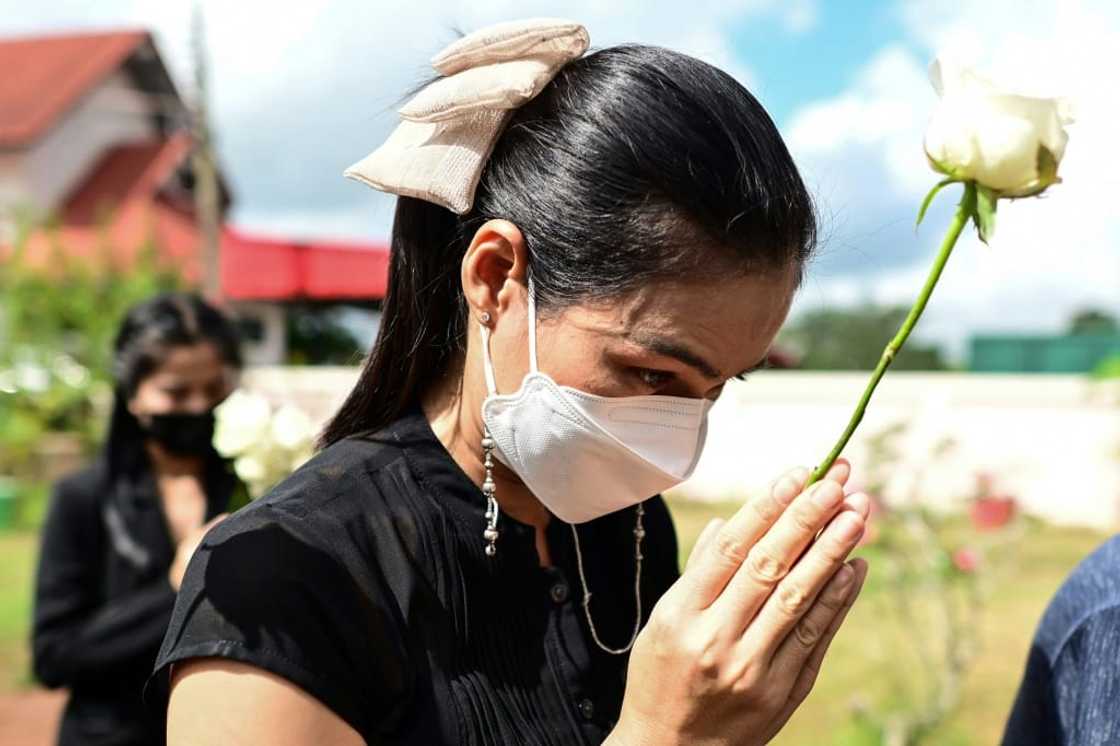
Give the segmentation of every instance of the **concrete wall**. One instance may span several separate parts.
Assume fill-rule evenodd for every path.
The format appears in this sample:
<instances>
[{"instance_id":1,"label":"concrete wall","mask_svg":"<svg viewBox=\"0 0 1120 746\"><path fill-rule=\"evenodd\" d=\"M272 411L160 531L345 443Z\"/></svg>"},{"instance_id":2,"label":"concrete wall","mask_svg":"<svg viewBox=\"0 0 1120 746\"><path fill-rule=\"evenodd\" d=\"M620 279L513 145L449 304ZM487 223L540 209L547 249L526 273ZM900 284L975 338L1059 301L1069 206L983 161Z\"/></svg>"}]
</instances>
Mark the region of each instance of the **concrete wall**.
<instances>
[{"instance_id":1,"label":"concrete wall","mask_svg":"<svg viewBox=\"0 0 1120 746\"><path fill-rule=\"evenodd\" d=\"M997 486L1018 498L1027 511L1060 523L1120 530L1120 382L1092 382L1080 376L928 374L894 372L883 379L857 437L845 453L855 466L854 482L866 481L866 437L900 421L910 426L901 443L903 459L883 499L904 500L915 493L934 507L950 508L969 495L979 471L993 473ZM711 413L708 444L694 477L677 491L695 499L739 501L790 465L813 465L826 454L842 430L867 378L861 373L766 372L752 375L749 381L732 383ZM325 421L351 389L358 370L351 368L259 368L248 371L244 382L278 400L295 400L318 421ZM930 465L931 450L947 438L956 443L943 458Z\"/></svg>"},{"instance_id":2,"label":"concrete wall","mask_svg":"<svg viewBox=\"0 0 1120 746\"><path fill-rule=\"evenodd\" d=\"M1120 387L1117 382L1093 382L1081 376L1039 375L914 374L897 372L888 374L879 387L856 437L844 454L853 462L855 483L867 482L867 437L900 422L908 426L900 441L901 460L883 497L889 502L917 497L936 507L951 507L971 494L978 472L991 472L998 488L1016 497L1026 510L1056 522L1120 529ZM729 388L725 400L712 409L709 444L693 478L679 489L701 499L733 498L762 485L787 465L812 465L824 457L840 435L866 382L866 374L770 372ZM942 457L934 459L932 453L945 440L953 444Z\"/></svg>"}]
</instances>

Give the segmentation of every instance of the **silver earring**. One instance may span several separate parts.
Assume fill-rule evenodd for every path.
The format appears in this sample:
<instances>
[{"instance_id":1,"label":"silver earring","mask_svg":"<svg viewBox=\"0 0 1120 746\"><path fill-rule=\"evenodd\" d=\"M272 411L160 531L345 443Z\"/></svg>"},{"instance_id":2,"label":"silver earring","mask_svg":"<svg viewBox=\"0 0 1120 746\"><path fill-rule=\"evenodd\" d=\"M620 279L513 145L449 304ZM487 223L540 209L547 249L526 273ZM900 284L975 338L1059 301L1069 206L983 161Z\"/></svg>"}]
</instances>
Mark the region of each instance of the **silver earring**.
<instances>
[{"instance_id":1,"label":"silver earring","mask_svg":"<svg viewBox=\"0 0 1120 746\"><path fill-rule=\"evenodd\" d=\"M491 320L491 316L489 312L481 312L480 318L483 324L489 324Z\"/></svg>"},{"instance_id":2,"label":"silver earring","mask_svg":"<svg viewBox=\"0 0 1120 746\"><path fill-rule=\"evenodd\" d=\"M492 451L494 447L494 441L490 435L488 429L484 429L484 433L481 443L483 451L485 474L482 491L487 500L486 520L487 524L483 534L485 541L485 552L487 556L492 557L496 555L496 543L500 535L497 525L499 514L498 504L495 497L495 485L492 474L493 464Z\"/></svg>"}]
</instances>

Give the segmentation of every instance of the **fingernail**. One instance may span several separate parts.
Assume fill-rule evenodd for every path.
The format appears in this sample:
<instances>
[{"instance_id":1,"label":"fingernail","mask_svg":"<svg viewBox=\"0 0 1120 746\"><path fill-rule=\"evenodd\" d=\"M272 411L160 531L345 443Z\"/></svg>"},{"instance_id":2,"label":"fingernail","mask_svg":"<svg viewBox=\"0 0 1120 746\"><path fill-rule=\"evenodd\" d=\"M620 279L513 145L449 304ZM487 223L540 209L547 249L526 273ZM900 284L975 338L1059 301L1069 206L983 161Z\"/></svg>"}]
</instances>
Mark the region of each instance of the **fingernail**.
<instances>
[{"instance_id":1,"label":"fingernail","mask_svg":"<svg viewBox=\"0 0 1120 746\"><path fill-rule=\"evenodd\" d=\"M813 486L813 490L812 499L819 507L828 508L840 502L843 497L842 490L838 490L832 485L823 482Z\"/></svg>"},{"instance_id":2,"label":"fingernail","mask_svg":"<svg viewBox=\"0 0 1120 746\"><path fill-rule=\"evenodd\" d=\"M791 501L797 494L799 485L792 477L783 477L774 488L773 494L774 498L782 502L787 503Z\"/></svg>"},{"instance_id":3,"label":"fingernail","mask_svg":"<svg viewBox=\"0 0 1120 746\"><path fill-rule=\"evenodd\" d=\"M854 570L849 565L845 564L837 571L836 578L837 587L841 589L846 588L852 581L854 577Z\"/></svg>"}]
</instances>

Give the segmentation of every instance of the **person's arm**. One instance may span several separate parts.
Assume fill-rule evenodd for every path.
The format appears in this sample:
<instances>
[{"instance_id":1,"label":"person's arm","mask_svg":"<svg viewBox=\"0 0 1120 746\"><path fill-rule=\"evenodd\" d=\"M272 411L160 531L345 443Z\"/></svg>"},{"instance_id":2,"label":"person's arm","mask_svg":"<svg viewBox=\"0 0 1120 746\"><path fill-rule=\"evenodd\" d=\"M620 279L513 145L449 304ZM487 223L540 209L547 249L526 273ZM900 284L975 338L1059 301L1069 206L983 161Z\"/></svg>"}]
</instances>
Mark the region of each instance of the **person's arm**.
<instances>
[{"instance_id":1,"label":"person's arm","mask_svg":"<svg viewBox=\"0 0 1120 746\"><path fill-rule=\"evenodd\" d=\"M364 746L365 741L352 726L316 699L286 679L257 667L231 660L210 658L189 660L173 666L167 725L168 746L192 746L199 743L219 743L231 746L265 744L276 746L304 746L309 743L324 746Z\"/></svg>"},{"instance_id":2,"label":"person's arm","mask_svg":"<svg viewBox=\"0 0 1120 746\"><path fill-rule=\"evenodd\" d=\"M169 708L169 743L350 743L328 740L320 734L360 733L364 738L396 717L411 688L399 611L375 564L362 562L352 568L369 576L361 583L331 548L342 526L294 516L267 504L256 504L221 523L198 549L186 573L163 646L145 690L145 700L152 709ZM300 741L295 734L315 734Z\"/></svg>"},{"instance_id":3,"label":"person's arm","mask_svg":"<svg viewBox=\"0 0 1120 746\"><path fill-rule=\"evenodd\" d=\"M1054 663L1052 678L1052 693L1057 715L1057 726L1062 744L1112 744L1120 742L1120 608L1110 607L1086 618L1062 647Z\"/></svg>"},{"instance_id":4,"label":"person's arm","mask_svg":"<svg viewBox=\"0 0 1120 746\"><path fill-rule=\"evenodd\" d=\"M47 687L71 686L84 680L96 680L158 646L166 629L175 600L175 592L165 574L148 584L122 596L102 602L99 590L101 583L100 517L95 498L64 482L55 488L43 530L35 593L32 645L34 675Z\"/></svg>"}]
</instances>

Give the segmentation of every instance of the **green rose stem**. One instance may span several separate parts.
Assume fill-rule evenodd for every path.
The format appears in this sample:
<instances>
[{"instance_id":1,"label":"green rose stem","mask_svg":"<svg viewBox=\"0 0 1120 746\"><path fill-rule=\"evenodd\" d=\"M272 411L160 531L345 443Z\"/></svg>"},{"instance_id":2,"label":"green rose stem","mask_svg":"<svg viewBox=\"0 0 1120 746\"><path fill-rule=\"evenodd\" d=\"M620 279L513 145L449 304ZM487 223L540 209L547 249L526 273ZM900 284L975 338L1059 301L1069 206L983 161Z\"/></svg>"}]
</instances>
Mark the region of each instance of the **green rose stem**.
<instances>
[{"instance_id":1,"label":"green rose stem","mask_svg":"<svg viewBox=\"0 0 1120 746\"><path fill-rule=\"evenodd\" d=\"M959 236L970 219L974 219L977 211L975 182L964 182L964 193L922 290L896 335L887 345L844 432L827 457L810 475L806 487L820 480L829 470L850 440L862 420L872 395L886 371L909 336L924 310ZM931 198L947 181L934 188ZM930 200L928 198L922 209L922 215Z\"/></svg>"}]
</instances>

